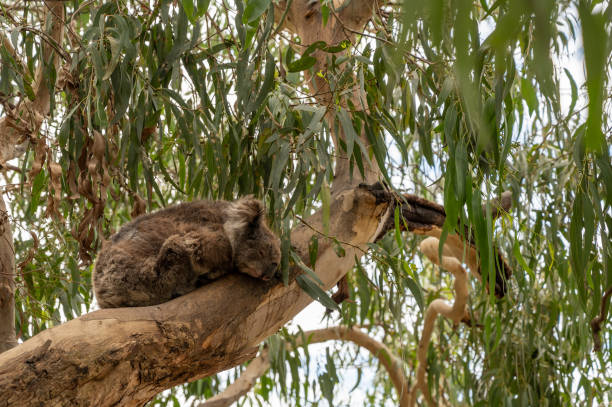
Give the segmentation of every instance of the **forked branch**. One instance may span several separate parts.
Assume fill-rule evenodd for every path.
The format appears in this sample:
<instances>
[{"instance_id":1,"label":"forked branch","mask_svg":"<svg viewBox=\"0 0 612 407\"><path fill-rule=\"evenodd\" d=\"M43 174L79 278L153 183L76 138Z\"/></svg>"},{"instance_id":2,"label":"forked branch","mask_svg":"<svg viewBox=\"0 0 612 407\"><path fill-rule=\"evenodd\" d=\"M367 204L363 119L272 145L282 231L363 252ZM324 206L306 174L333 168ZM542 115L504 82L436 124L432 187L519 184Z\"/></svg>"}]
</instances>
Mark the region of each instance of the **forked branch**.
<instances>
[{"instance_id":1,"label":"forked branch","mask_svg":"<svg viewBox=\"0 0 612 407\"><path fill-rule=\"evenodd\" d=\"M307 331L294 342L297 347L333 340L342 340L349 341L368 350L373 356L377 357L389 375L397 392L401 407L408 406L408 382L403 370L403 362L396 356L382 343L374 339L365 333L354 327L333 327L323 329ZM270 367L270 361L268 349L264 349L257 358L253 359L247 368L239 378L222 392L205 402L200 404L199 407L227 407L249 392L256 382Z\"/></svg>"}]
</instances>

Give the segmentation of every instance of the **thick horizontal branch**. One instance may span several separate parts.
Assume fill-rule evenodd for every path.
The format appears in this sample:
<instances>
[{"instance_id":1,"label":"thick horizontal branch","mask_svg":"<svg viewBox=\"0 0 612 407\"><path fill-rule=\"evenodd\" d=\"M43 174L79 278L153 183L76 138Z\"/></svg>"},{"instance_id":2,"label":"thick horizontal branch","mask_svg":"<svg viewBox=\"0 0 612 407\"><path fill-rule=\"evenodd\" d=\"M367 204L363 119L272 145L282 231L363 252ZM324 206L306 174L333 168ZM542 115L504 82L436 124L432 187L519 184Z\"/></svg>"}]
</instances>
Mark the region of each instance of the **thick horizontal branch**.
<instances>
[{"instance_id":1,"label":"thick horizontal branch","mask_svg":"<svg viewBox=\"0 0 612 407\"><path fill-rule=\"evenodd\" d=\"M313 300L293 281L286 286L277 282L263 282L244 275L232 274L177 299L152 307L107 309L93 312L61 325L44 331L20 345L0 355L0 386L3 390L0 406L28 406L44 404L56 405L141 406L158 393L170 387L220 372L251 359L262 341L275 332ZM346 256L338 257L333 245L326 240L320 242L315 271L323 283L323 289L329 289L354 266L355 260L363 254L372 240L386 206L377 203L373 196L363 188L354 188L337 195L330 205L330 233L345 245ZM310 239L314 232L306 227L298 227L292 234L292 243L306 261ZM309 218L309 223L322 231L322 213Z\"/></svg>"},{"instance_id":2,"label":"thick horizontal branch","mask_svg":"<svg viewBox=\"0 0 612 407\"><path fill-rule=\"evenodd\" d=\"M399 207L402 218L400 222L400 229L419 234L440 238L442 234L442 229L446 219L446 214L443 206L411 194L398 195L388 190L381 184L376 184L368 187L379 202L389 201L395 204L388 207L387 215L376 236L376 240L380 239L387 233L395 228L394 210ZM481 279L479 255L475 245L471 230L465 226L463 233L459 233L459 224L456 233L448 235L445 242L448 246L447 250L452 250L453 256L464 261L475 275ZM507 281L511 276L512 270L499 250L496 249L496 270L495 293L497 297L502 298L507 291ZM492 218L494 219L509 211L512 203L512 192L506 191L500 197L484 205L483 213L487 205L491 207Z\"/></svg>"}]
</instances>

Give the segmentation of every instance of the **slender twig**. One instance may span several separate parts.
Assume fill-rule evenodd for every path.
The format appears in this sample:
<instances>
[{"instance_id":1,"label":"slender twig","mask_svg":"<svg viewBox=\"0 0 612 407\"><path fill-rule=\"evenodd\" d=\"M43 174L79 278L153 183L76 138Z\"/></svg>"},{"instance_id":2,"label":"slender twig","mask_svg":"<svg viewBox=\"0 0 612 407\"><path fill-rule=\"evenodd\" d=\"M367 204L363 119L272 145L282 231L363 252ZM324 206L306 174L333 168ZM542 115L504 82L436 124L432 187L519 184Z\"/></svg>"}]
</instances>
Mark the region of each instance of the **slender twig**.
<instances>
[{"instance_id":1,"label":"slender twig","mask_svg":"<svg viewBox=\"0 0 612 407\"><path fill-rule=\"evenodd\" d=\"M602 329L602 325L606 320L610 298L612 294L612 286L609 286L605 292L601 300L600 308L600 312L590 323L592 331L593 341L593 352L599 352L601 349L601 341L600 332Z\"/></svg>"}]
</instances>

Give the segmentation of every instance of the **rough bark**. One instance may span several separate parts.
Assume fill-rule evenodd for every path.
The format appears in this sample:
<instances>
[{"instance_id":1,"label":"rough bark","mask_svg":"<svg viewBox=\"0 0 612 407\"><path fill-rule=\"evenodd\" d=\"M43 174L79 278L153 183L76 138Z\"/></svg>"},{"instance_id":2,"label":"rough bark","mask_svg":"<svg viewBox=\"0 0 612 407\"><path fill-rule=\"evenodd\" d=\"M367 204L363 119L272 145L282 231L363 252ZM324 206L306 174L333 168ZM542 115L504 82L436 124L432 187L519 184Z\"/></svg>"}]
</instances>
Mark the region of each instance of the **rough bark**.
<instances>
[{"instance_id":1,"label":"rough bark","mask_svg":"<svg viewBox=\"0 0 612 407\"><path fill-rule=\"evenodd\" d=\"M136 406L142 405L160 391L181 383L207 376L232 367L253 357L260 342L282 326L313 300L293 281L287 287L280 283L264 283L238 274L228 276L187 295L157 306L149 307L100 310L42 332L19 346L0 355L0 385L4 396L0 401L0 405L57 405L61 406L118 405ZM378 228L379 218L386 208L384 203L376 204L376 199L364 187L344 191L331 205L332 217L330 232L345 244L346 256L338 257L331 243L321 241L315 271L328 290L353 266L355 257L363 254ZM307 253L308 243L314 232L308 227L299 227L292 235L292 240L300 252ZM322 228L320 214L310 219L310 225Z\"/></svg>"},{"instance_id":2,"label":"rough bark","mask_svg":"<svg viewBox=\"0 0 612 407\"><path fill-rule=\"evenodd\" d=\"M9 219L1 192L0 194L0 353L12 348L17 345L14 322L15 316L14 292L15 288L14 275L15 263L15 259L12 235Z\"/></svg>"}]
</instances>

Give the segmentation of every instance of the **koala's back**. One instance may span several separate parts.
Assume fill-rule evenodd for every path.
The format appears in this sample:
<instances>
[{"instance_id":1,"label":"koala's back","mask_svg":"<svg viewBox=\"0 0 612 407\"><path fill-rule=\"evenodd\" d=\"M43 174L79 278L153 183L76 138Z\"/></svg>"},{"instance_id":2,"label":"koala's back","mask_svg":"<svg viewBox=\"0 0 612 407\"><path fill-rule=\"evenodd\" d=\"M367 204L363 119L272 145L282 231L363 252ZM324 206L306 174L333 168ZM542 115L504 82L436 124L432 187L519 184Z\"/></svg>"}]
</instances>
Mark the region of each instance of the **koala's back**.
<instances>
[{"instance_id":1,"label":"koala's back","mask_svg":"<svg viewBox=\"0 0 612 407\"><path fill-rule=\"evenodd\" d=\"M226 211L230 203L226 201L212 201L201 200L192 202L183 203L159 210L152 213L143 215L128 223L121 227L119 231L110 238L110 245L120 244L121 242L138 240L145 238L153 238L155 242L148 242L147 246L157 243L162 239L157 250L166 238L179 231L188 231L201 226L212 224L223 224L226 218Z\"/></svg>"},{"instance_id":2,"label":"koala's back","mask_svg":"<svg viewBox=\"0 0 612 407\"><path fill-rule=\"evenodd\" d=\"M229 202L225 201L208 201L200 200L176 205L139 217L125 225L104 244L97 258L93 276L94 291L99 304L102 308L113 307L151 305L160 303L193 289L195 281L181 281L174 283L175 292L169 292L160 286L160 276L155 264L158 255L164 243L171 235L183 235L206 227L220 232L210 236L211 240L225 236L222 230Z\"/></svg>"}]
</instances>

